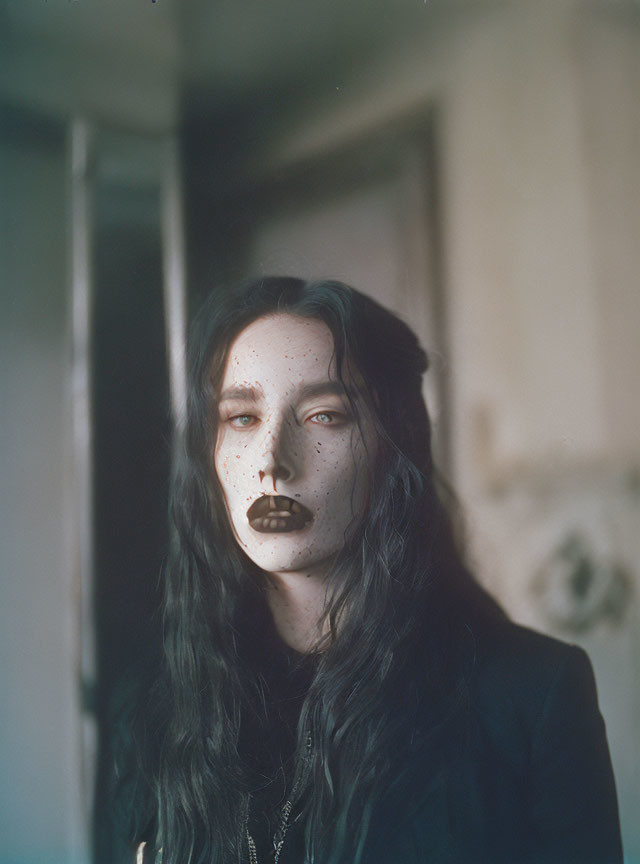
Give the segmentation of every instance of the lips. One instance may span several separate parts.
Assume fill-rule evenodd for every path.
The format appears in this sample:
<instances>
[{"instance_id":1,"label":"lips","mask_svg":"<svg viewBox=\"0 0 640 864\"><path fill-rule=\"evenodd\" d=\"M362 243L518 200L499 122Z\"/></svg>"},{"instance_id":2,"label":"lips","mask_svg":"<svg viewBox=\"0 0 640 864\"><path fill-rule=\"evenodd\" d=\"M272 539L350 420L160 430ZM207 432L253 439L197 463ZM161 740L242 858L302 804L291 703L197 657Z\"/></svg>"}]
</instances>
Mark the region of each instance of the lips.
<instances>
[{"instance_id":1,"label":"lips","mask_svg":"<svg viewBox=\"0 0 640 864\"><path fill-rule=\"evenodd\" d=\"M282 533L300 530L313 519L312 513L303 505L287 496L277 495L264 495L255 501L246 513L251 528L262 533Z\"/></svg>"}]
</instances>

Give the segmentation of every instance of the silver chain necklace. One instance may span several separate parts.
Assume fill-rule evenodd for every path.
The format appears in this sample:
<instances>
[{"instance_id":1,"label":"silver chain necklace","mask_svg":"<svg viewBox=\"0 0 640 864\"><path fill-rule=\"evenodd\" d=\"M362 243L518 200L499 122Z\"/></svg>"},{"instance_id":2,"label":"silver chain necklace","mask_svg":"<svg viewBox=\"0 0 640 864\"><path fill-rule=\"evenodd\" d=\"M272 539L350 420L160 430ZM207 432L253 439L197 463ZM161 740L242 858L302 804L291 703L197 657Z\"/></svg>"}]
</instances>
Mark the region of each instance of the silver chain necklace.
<instances>
[{"instance_id":1,"label":"silver chain necklace","mask_svg":"<svg viewBox=\"0 0 640 864\"><path fill-rule=\"evenodd\" d=\"M312 740L310 730L307 735L305 762L305 770L299 773L290 795L285 802L280 813L278 827L272 840L273 852L273 864L278 864L280 856L290 824L291 813L298 798L302 780L306 775L311 758ZM249 830L249 806L247 806L247 813L245 821L245 833L249 854L249 864L259 864L255 842Z\"/></svg>"}]
</instances>

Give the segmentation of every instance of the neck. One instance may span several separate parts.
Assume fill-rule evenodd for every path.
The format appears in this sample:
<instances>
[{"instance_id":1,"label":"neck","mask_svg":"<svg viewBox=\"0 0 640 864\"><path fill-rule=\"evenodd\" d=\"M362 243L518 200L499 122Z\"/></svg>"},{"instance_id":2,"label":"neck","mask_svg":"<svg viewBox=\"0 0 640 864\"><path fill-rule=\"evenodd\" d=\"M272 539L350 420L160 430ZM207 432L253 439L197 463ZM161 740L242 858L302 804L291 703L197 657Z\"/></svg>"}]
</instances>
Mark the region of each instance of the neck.
<instances>
[{"instance_id":1,"label":"neck","mask_svg":"<svg viewBox=\"0 0 640 864\"><path fill-rule=\"evenodd\" d=\"M324 609L326 595L326 580L323 576L302 572L292 573L268 573L266 598L278 633L282 639L288 646L301 653L311 653L326 631L318 623Z\"/></svg>"}]
</instances>

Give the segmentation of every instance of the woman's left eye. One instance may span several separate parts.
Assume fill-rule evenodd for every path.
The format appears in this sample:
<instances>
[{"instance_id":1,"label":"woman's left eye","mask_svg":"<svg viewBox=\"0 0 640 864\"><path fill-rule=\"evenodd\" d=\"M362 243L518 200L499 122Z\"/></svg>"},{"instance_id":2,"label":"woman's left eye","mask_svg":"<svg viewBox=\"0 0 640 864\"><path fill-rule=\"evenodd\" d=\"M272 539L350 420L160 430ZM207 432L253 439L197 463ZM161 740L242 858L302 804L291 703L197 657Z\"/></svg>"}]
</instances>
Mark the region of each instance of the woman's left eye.
<instances>
[{"instance_id":1,"label":"woman's left eye","mask_svg":"<svg viewBox=\"0 0 640 864\"><path fill-rule=\"evenodd\" d=\"M311 422L316 423L320 425L328 425L335 424L340 420L339 415L333 412L329 412L323 411L316 414L309 418Z\"/></svg>"}]
</instances>

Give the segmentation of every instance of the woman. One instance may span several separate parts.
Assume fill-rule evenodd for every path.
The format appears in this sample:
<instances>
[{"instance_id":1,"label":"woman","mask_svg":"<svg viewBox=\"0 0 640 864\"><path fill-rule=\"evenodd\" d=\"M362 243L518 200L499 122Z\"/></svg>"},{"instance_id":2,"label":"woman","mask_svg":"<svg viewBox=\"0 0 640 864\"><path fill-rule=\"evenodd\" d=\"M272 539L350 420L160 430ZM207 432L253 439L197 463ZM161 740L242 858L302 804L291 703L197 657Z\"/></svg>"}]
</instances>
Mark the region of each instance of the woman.
<instances>
[{"instance_id":1,"label":"woman","mask_svg":"<svg viewBox=\"0 0 640 864\"><path fill-rule=\"evenodd\" d=\"M430 426L420 387L428 362L411 329L379 305L340 283L268 277L248 284L225 300L211 297L196 320L190 341L188 415L170 504L175 543L165 574L163 655L138 687L137 707L121 713L114 737L117 774L114 809L123 846L114 859L130 861L137 845L140 859L179 864L248 862L413 864L431 862L620 862L622 858L614 781L590 664L583 651L511 624L474 581L464 565L436 485L430 447Z\"/></svg>"}]
</instances>

